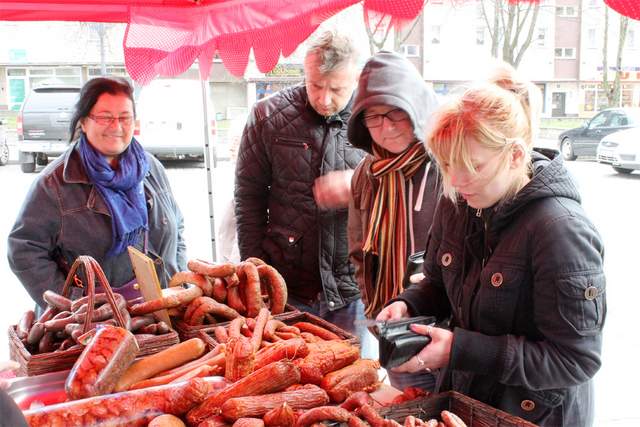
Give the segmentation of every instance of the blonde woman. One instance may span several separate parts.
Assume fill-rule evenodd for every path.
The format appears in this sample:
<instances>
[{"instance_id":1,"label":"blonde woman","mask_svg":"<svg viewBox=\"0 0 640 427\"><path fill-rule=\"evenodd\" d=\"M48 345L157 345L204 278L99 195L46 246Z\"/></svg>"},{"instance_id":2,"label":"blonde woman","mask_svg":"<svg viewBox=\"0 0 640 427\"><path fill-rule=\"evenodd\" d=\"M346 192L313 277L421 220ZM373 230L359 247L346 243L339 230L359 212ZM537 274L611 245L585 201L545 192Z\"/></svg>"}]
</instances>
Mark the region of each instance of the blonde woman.
<instances>
[{"instance_id":1,"label":"blonde woman","mask_svg":"<svg viewBox=\"0 0 640 427\"><path fill-rule=\"evenodd\" d=\"M431 336L432 342L396 371L416 372L441 368L440 389L452 389L543 426L588 426L593 424L593 377L600 367L601 339L606 309L605 280L602 267L603 245L599 234L582 209L577 189L560 157L540 155L532 150L541 95L533 84L518 79L512 69L502 65L491 82L470 89L440 110L427 144L441 168L445 196L437 207L427 247L423 281L403 293L382 310L377 319L384 320L427 314L452 318L452 330L412 325L415 332Z\"/></svg>"}]
</instances>

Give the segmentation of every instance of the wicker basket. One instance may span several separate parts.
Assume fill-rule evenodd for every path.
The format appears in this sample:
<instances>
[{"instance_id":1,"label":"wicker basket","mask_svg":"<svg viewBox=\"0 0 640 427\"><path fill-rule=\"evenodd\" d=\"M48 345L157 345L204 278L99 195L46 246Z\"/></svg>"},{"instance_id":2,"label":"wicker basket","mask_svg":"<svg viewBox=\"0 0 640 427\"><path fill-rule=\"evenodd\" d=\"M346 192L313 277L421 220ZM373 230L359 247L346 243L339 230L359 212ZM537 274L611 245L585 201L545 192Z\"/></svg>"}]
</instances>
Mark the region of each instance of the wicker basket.
<instances>
[{"instance_id":1,"label":"wicker basket","mask_svg":"<svg viewBox=\"0 0 640 427\"><path fill-rule=\"evenodd\" d=\"M174 328L178 333L181 341L185 341L191 338L197 337L201 337L200 332L202 331L206 333L213 330L216 326L227 326L230 322L221 322L214 325L210 324L197 326L190 326L181 319L172 318L172 323ZM295 313L299 313L299 309L286 303L284 312L273 317L278 319L282 316L287 316Z\"/></svg>"},{"instance_id":2,"label":"wicker basket","mask_svg":"<svg viewBox=\"0 0 640 427\"><path fill-rule=\"evenodd\" d=\"M470 427L536 427L536 425L521 418L514 416L454 391L450 391L431 396L427 398L415 400L384 408L380 411L381 415L388 419L392 419L402 424L405 418L410 415L426 420L433 418L439 419L441 410L447 410L456 414Z\"/></svg>"},{"instance_id":3,"label":"wicker basket","mask_svg":"<svg viewBox=\"0 0 640 427\"><path fill-rule=\"evenodd\" d=\"M10 353L10 358L20 364L19 375L32 376L71 368L84 349L79 348L32 355L18 336L16 332L16 325L11 325L8 330ZM125 327L126 321L118 310L113 292L99 264L92 258L88 256L80 256L72 265L62 290L62 295L69 296L72 286L76 284L76 273L80 267L84 267L86 282L86 293L89 298L88 304L93 304L95 293L95 282L97 278L107 296L108 302L112 306L117 326ZM179 336L174 330L166 334L158 335L140 335L136 336L140 350L140 356L156 353L179 342ZM92 311L88 310L84 320L83 332L88 332L91 322Z\"/></svg>"}]
</instances>

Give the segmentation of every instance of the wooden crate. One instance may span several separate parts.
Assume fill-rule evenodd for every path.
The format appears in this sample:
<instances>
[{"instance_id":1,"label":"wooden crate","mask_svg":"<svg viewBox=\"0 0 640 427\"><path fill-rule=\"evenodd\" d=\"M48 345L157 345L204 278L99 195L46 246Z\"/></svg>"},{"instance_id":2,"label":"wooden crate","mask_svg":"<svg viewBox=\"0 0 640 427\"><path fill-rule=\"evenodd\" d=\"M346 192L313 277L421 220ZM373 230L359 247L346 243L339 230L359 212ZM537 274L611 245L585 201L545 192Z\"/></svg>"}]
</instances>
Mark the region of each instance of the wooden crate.
<instances>
[{"instance_id":1,"label":"wooden crate","mask_svg":"<svg viewBox=\"0 0 640 427\"><path fill-rule=\"evenodd\" d=\"M514 416L485 404L455 391L450 391L432 395L427 398L410 401L384 408L380 411L381 415L388 419L392 419L402 424L407 416L411 415L426 420L433 418L440 419L441 410L447 410L456 414L470 427L536 427L536 425L519 417Z\"/></svg>"}]
</instances>

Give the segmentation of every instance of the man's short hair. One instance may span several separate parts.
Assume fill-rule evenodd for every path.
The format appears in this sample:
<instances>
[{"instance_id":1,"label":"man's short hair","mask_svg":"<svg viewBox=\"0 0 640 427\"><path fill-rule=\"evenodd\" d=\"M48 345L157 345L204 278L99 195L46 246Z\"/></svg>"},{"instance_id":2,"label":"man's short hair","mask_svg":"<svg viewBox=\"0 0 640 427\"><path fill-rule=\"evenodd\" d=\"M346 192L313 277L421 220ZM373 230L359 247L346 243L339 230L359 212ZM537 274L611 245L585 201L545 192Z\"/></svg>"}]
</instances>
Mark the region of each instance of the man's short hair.
<instances>
[{"instance_id":1,"label":"man's short hair","mask_svg":"<svg viewBox=\"0 0 640 427\"><path fill-rule=\"evenodd\" d=\"M319 71L323 74L332 72L350 63L357 64L358 60L358 52L351 38L345 35L330 31L326 31L318 36L310 42L306 55L316 54L320 61Z\"/></svg>"}]
</instances>

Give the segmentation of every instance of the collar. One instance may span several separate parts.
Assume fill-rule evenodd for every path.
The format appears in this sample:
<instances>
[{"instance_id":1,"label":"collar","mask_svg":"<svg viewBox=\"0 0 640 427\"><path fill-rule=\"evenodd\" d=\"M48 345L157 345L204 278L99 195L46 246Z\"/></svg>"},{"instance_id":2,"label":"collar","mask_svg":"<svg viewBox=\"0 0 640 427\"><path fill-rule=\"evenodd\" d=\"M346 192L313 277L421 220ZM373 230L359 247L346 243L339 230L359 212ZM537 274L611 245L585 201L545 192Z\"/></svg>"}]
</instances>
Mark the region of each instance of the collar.
<instances>
[{"instance_id":1,"label":"collar","mask_svg":"<svg viewBox=\"0 0 640 427\"><path fill-rule=\"evenodd\" d=\"M90 182L83 165L82 164L77 141L74 142L71 150L67 150L64 156L63 165L63 180L67 183L73 183L90 184Z\"/></svg>"}]
</instances>

